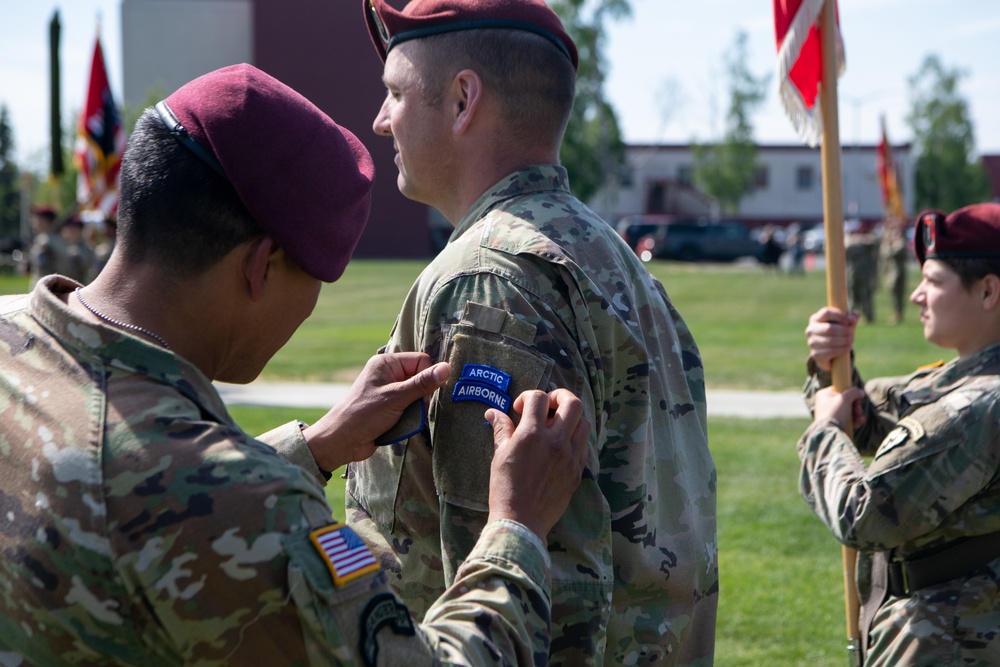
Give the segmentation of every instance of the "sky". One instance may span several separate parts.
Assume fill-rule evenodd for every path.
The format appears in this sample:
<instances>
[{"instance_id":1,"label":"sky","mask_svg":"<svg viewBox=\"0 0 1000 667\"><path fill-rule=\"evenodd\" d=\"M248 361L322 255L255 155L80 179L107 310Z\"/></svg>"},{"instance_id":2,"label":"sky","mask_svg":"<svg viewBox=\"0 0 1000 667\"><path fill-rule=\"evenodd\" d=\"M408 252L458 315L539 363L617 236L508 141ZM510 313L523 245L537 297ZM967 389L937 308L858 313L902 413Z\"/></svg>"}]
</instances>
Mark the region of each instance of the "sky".
<instances>
[{"instance_id":1,"label":"sky","mask_svg":"<svg viewBox=\"0 0 1000 667\"><path fill-rule=\"evenodd\" d=\"M610 67L605 91L615 108L627 143L666 143L709 142L720 138L726 104L725 58L741 30L748 35L748 69L756 78L768 77L767 98L751 118L758 143L796 144L800 143L777 97L776 52L771 4L768 0L631 0L632 17L611 23L606 51ZM910 109L909 79L917 73L926 55L937 55L946 68L965 72L958 90L968 103L979 153L1000 154L1000 3L996 0L839 0L847 66L839 84L839 124L842 146L877 143L880 119L884 114L889 140L896 145L913 139L905 119ZM122 74L120 0L67 0L61 4L38 0L0 0L0 104L6 105L14 132L17 159L27 167L43 170L47 162L48 126L48 26L55 9L60 11L63 117L65 122L82 107L98 22L112 90L121 104Z\"/></svg>"}]
</instances>

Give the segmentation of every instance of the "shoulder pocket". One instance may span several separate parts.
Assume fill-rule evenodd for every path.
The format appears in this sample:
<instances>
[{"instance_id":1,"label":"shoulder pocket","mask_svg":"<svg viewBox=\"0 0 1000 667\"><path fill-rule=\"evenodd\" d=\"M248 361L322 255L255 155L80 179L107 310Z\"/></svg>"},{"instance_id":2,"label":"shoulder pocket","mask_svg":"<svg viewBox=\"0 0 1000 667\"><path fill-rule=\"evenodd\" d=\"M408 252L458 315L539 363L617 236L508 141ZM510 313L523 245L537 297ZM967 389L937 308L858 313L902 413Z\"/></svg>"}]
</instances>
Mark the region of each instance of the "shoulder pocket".
<instances>
[{"instance_id":1,"label":"shoulder pocket","mask_svg":"<svg viewBox=\"0 0 1000 667\"><path fill-rule=\"evenodd\" d=\"M462 320L448 331L445 342L445 359L451 364L452 375L447 384L440 389L431 408L430 426L433 443L433 467L437 488L442 500L474 511L486 511L488 507L489 475L493 452L493 430L484 420L484 412L491 406L509 414L517 422L516 415L511 413L511 404L518 395L526 390L546 388L554 365L551 359L532 348L536 327L498 309L471 303L466 306Z\"/></svg>"}]
</instances>

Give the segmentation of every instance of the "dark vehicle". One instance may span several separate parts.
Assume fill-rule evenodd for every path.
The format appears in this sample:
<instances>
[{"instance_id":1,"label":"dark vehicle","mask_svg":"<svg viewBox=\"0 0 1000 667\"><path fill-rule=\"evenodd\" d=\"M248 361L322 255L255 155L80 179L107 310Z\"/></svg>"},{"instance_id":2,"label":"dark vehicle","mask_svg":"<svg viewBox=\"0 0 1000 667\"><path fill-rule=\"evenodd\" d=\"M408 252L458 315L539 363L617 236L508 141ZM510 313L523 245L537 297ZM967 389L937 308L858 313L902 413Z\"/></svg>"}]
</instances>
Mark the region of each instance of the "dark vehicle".
<instances>
[{"instance_id":1,"label":"dark vehicle","mask_svg":"<svg viewBox=\"0 0 1000 667\"><path fill-rule=\"evenodd\" d=\"M645 216L635 216L621 220L618 231L644 262L653 259L674 259L682 261L733 261L739 258L757 255L758 245L744 225L734 221L713 221L705 219L684 219L652 220Z\"/></svg>"}]
</instances>

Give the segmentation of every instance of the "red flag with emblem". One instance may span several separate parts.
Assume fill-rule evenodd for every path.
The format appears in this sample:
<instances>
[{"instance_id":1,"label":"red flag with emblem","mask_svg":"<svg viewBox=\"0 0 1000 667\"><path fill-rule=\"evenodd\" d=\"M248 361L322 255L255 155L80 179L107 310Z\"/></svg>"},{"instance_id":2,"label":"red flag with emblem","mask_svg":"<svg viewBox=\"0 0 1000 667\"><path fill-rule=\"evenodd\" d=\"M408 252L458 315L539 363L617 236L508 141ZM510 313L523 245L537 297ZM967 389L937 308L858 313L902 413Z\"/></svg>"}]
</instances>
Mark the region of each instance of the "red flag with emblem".
<instances>
[{"instance_id":1,"label":"red flag with emblem","mask_svg":"<svg viewBox=\"0 0 1000 667\"><path fill-rule=\"evenodd\" d=\"M891 155L891 148L888 141L884 117L881 120L881 138L876 152L877 171L882 198L884 212L886 217L900 220L905 219L905 212L902 203L894 161Z\"/></svg>"},{"instance_id":2,"label":"red flag with emblem","mask_svg":"<svg viewBox=\"0 0 1000 667\"><path fill-rule=\"evenodd\" d=\"M77 200L81 210L99 210L108 217L117 209L119 176L122 156L125 147L126 139L119 112L114 102L109 83L99 36L94 49L85 105L80 115L74 154L74 159L79 171L78 179Z\"/></svg>"},{"instance_id":3,"label":"red flag with emblem","mask_svg":"<svg viewBox=\"0 0 1000 667\"><path fill-rule=\"evenodd\" d=\"M822 135L822 115L817 107L817 95L822 69L822 48L818 22L824 0L773 0L775 32L778 55L778 82L780 99L796 130L802 139L811 146L819 145ZM836 34L837 72L842 74L845 66L844 51L838 24Z\"/></svg>"}]
</instances>

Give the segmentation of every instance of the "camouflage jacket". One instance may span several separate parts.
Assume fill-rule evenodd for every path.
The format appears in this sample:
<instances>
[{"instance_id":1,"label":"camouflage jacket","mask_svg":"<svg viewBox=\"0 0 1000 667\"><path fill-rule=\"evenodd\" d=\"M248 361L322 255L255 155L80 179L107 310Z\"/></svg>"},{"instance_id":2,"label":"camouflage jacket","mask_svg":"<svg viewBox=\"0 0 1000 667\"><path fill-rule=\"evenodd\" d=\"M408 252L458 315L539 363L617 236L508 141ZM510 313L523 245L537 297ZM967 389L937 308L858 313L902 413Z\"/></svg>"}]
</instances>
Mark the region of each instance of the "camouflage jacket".
<instances>
[{"instance_id":1,"label":"camouflage jacket","mask_svg":"<svg viewBox=\"0 0 1000 667\"><path fill-rule=\"evenodd\" d=\"M349 471L348 522L377 548L403 600L421 610L449 585L485 519L492 443L482 415L489 405L505 410L526 389L566 387L582 398L592 430L588 471L568 510L548 538L553 570L553 665L636 664L657 661L672 665L712 664L718 591L715 468L707 446L704 371L694 339L662 288L613 229L569 194L565 169L543 165L510 174L482 196L458 224L448 244L416 281L405 301L391 337L389 350L419 350L451 363L453 376L429 403L424 427Z\"/></svg>"},{"instance_id":2,"label":"camouflage jacket","mask_svg":"<svg viewBox=\"0 0 1000 667\"><path fill-rule=\"evenodd\" d=\"M801 461L800 491L814 512L840 542L859 549L858 585L864 599L871 588L872 553L891 550L892 556L904 559L927 553L962 538L1000 532L1000 347L996 344L972 356L922 370L905 377L875 379L864 384L855 372L855 383L865 388L865 422L854 432L855 446L835 421L814 422L798 442ZM1000 665L1000 597L1000 557L987 566L953 580L920 589L908 597L889 596L873 616L867 665ZM814 371L805 388L810 403L817 388L830 385L829 374ZM861 455L875 456L867 467Z\"/></svg>"},{"instance_id":3,"label":"camouflage jacket","mask_svg":"<svg viewBox=\"0 0 1000 667\"><path fill-rule=\"evenodd\" d=\"M309 459L312 471L289 463L270 446L248 436L235 425L210 382L187 361L135 337L77 318L56 295L77 286L61 277L49 277L28 296L0 300L0 665L334 665L535 664L548 650L550 615L548 558L538 539L520 524L500 521L489 524L451 588L418 625L391 591L372 554L350 529L334 523L300 429L294 422L263 436L291 457Z\"/></svg>"},{"instance_id":4,"label":"camouflage jacket","mask_svg":"<svg viewBox=\"0 0 1000 667\"><path fill-rule=\"evenodd\" d=\"M29 248L30 275L32 285L36 284L43 276L63 273L65 265L65 244L56 232L45 232L35 235Z\"/></svg>"}]
</instances>

